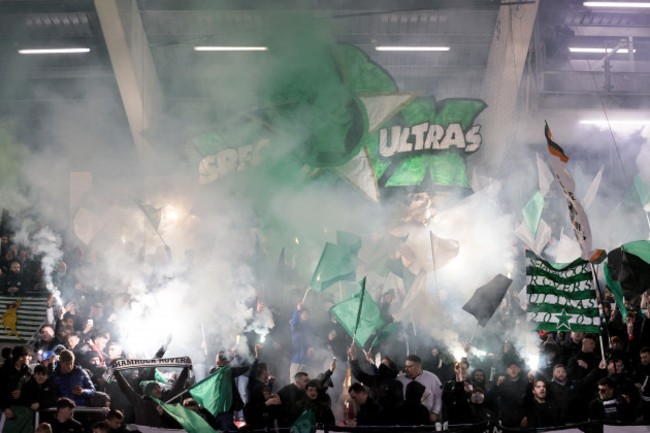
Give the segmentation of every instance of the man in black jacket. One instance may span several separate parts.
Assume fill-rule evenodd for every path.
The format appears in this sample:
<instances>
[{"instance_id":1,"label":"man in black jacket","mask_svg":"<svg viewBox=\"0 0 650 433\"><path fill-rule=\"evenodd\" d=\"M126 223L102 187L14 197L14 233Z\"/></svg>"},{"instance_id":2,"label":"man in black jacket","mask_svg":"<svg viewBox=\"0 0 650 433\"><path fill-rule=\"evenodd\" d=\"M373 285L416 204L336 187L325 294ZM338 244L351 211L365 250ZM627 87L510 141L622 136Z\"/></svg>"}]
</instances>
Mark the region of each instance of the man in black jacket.
<instances>
[{"instance_id":1,"label":"man in black jacket","mask_svg":"<svg viewBox=\"0 0 650 433\"><path fill-rule=\"evenodd\" d=\"M362 369L359 362L355 345L351 345L348 350L350 365L352 373L357 380L369 387L368 395L384 409L388 412L392 413L397 405L403 401L404 391L404 387L402 383L396 379L398 370L391 358L385 356L378 368L370 362L370 368L373 373L368 373Z\"/></svg>"},{"instance_id":2,"label":"man in black jacket","mask_svg":"<svg viewBox=\"0 0 650 433\"><path fill-rule=\"evenodd\" d=\"M350 425L363 426L373 426L385 424L382 409L376 401L369 397L364 388L360 383L354 383L347 389L351 399L357 403L358 411L354 420L351 420Z\"/></svg>"}]
</instances>

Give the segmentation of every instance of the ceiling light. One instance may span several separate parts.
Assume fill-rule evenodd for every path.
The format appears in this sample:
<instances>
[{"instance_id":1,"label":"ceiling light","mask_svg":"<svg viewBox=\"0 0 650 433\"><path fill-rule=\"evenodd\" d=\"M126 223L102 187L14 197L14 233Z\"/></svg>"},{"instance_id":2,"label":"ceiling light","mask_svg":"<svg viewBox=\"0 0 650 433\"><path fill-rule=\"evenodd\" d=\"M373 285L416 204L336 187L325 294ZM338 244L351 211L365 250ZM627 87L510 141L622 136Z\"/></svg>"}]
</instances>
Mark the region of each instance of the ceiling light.
<instances>
[{"instance_id":1,"label":"ceiling light","mask_svg":"<svg viewBox=\"0 0 650 433\"><path fill-rule=\"evenodd\" d=\"M583 47L568 47L569 51L572 53L602 53L602 54L614 52L614 48L605 48ZM625 54L629 53L628 48L618 48L616 51L617 54ZM632 52L636 52L635 48Z\"/></svg>"},{"instance_id":2,"label":"ceiling light","mask_svg":"<svg viewBox=\"0 0 650 433\"><path fill-rule=\"evenodd\" d=\"M23 54L73 54L86 53L90 52L90 48L50 48L48 49L24 49L18 50L18 53Z\"/></svg>"},{"instance_id":3,"label":"ceiling light","mask_svg":"<svg viewBox=\"0 0 650 433\"><path fill-rule=\"evenodd\" d=\"M650 8L650 3L646 2L626 2L604 1L588 1L582 3L586 7L596 7L619 8Z\"/></svg>"},{"instance_id":4,"label":"ceiling light","mask_svg":"<svg viewBox=\"0 0 650 433\"><path fill-rule=\"evenodd\" d=\"M446 46L376 46L375 49L377 51L397 51L430 52L445 52L450 51L450 47Z\"/></svg>"},{"instance_id":5,"label":"ceiling light","mask_svg":"<svg viewBox=\"0 0 650 433\"><path fill-rule=\"evenodd\" d=\"M193 51L208 52L229 52L252 51L267 51L269 47L263 46L195 46Z\"/></svg>"}]
</instances>

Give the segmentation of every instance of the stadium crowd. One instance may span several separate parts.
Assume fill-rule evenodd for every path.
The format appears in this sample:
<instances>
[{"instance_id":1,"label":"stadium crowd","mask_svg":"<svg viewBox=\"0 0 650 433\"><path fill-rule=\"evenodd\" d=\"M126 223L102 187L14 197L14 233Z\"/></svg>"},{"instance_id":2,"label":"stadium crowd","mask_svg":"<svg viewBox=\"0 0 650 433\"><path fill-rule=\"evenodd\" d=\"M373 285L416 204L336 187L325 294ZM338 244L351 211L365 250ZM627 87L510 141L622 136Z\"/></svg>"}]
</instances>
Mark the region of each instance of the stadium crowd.
<instances>
[{"instance_id":1,"label":"stadium crowd","mask_svg":"<svg viewBox=\"0 0 650 433\"><path fill-rule=\"evenodd\" d=\"M137 355L124 352L115 322L119 311L129 307L129 294L105 288L90 287L83 281L84 253L80 247L69 250L52 272L52 284L62 295L60 300L48 290L39 260L28 246L13 244L9 235L1 235L0 292L7 296L48 296L47 321L30 341L2 350L3 364L0 370L0 401L5 431L74 432L108 433L125 431L125 424L169 428L182 427L158 403L171 401L197 413L217 431L289 429L308 408L313 410L316 425L379 426L401 425L468 424L493 421L510 428L536 428L567 425L588 420L650 424L650 312L629 305L627 317L622 317L619 308L606 297L607 325L603 331L605 359L600 358L599 336L577 332L540 332L537 347L541 362L533 370L524 362L515 342L504 339L526 317L513 296L495 315L497 350L483 357L468 345L463 359L453 359L445 349L445 342L432 340L409 348L405 341L409 326L401 328L372 349L384 357L379 359L351 342L349 335L332 321L323 327L312 321L312 312L304 302L294 302L289 309L273 309L276 324L263 345L250 340L250 355L229 350L217 350L210 374L230 365L232 376L232 404L224 412L212 413L197 403L187 390L197 381L191 366L161 371L154 368L112 369L116 361ZM387 319L394 294L389 289L381 294L379 304ZM74 409L84 407L107 408L104 412L78 413ZM43 424L34 426L34 411L41 411ZM151 359L164 358L167 341ZM256 312L269 307L258 301Z\"/></svg>"}]
</instances>

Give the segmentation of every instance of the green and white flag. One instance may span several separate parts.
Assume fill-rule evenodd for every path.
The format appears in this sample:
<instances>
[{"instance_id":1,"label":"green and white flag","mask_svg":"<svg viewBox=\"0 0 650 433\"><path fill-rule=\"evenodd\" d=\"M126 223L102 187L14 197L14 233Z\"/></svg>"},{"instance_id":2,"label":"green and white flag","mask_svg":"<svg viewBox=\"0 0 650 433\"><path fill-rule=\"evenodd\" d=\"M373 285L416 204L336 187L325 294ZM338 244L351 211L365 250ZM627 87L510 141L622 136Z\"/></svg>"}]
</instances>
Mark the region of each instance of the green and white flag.
<instances>
[{"instance_id":1,"label":"green and white flag","mask_svg":"<svg viewBox=\"0 0 650 433\"><path fill-rule=\"evenodd\" d=\"M539 257L531 251L526 251L526 287L528 298L527 315L529 321L535 323L537 331L573 331L593 333L598 333L600 328L600 320L596 295L592 287L592 276L589 262L579 258L569 264L553 264Z\"/></svg>"}]
</instances>

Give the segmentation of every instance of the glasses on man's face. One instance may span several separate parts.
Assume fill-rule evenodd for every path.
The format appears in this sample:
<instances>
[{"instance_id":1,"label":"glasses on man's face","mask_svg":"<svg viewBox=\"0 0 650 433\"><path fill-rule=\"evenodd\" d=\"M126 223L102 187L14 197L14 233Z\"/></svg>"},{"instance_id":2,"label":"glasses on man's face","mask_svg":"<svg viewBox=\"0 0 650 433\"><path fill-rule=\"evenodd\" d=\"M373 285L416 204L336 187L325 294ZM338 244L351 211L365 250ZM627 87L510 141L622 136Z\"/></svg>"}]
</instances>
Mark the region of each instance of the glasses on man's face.
<instances>
[{"instance_id":1,"label":"glasses on man's face","mask_svg":"<svg viewBox=\"0 0 650 433\"><path fill-rule=\"evenodd\" d=\"M408 370L414 367L416 367L416 365L412 365L414 364L410 365L406 365L404 366L405 370Z\"/></svg>"},{"instance_id":2,"label":"glasses on man's face","mask_svg":"<svg viewBox=\"0 0 650 433\"><path fill-rule=\"evenodd\" d=\"M606 393L608 391L607 388L598 388L598 393Z\"/></svg>"}]
</instances>

